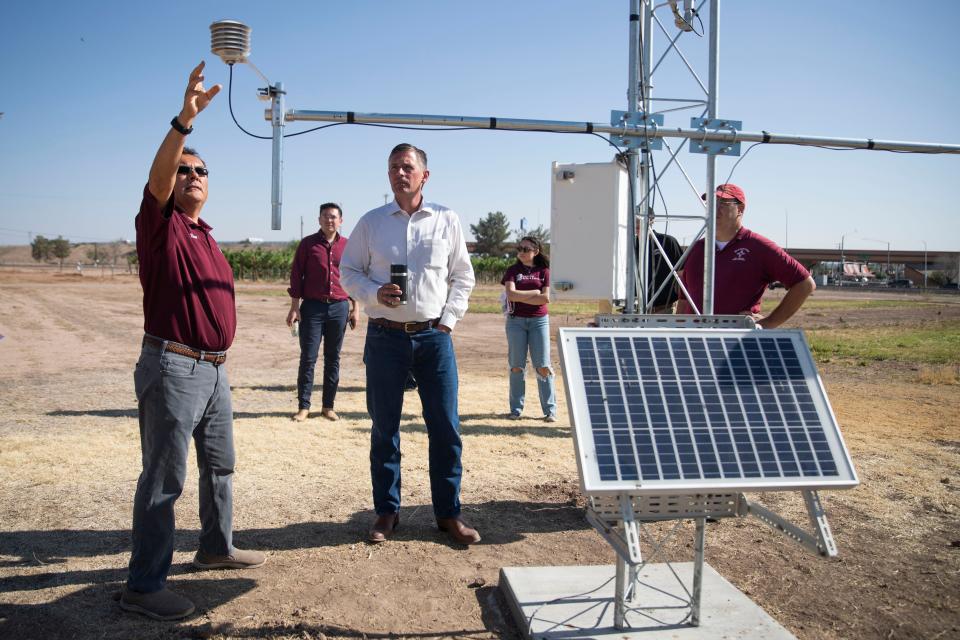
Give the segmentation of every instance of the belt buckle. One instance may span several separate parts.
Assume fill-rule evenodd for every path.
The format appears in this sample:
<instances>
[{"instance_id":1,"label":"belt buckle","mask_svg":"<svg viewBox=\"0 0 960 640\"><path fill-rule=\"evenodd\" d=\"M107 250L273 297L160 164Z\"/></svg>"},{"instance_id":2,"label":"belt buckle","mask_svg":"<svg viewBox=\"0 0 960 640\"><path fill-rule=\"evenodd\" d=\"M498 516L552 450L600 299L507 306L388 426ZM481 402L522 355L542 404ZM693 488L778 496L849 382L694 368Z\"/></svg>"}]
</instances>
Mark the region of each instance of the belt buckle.
<instances>
[{"instance_id":1,"label":"belt buckle","mask_svg":"<svg viewBox=\"0 0 960 640\"><path fill-rule=\"evenodd\" d=\"M417 325L421 324L416 321L403 322L403 330L407 333L412 333L417 332L416 324Z\"/></svg>"}]
</instances>

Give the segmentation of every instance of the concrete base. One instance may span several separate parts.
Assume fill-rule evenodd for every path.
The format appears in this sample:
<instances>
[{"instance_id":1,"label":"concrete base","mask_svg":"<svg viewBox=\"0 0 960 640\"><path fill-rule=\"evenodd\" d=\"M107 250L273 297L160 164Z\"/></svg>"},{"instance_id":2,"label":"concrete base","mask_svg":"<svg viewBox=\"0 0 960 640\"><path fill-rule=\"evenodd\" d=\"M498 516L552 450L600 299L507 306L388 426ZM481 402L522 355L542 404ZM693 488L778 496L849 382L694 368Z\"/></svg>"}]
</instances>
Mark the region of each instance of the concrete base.
<instances>
[{"instance_id":1,"label":"concrete base","mask_svg":"<svg viewBox=\"0 0 960 640\"><path fill-rule=\"evenodd\" d=\"M503 568L500 573L500 587L509 602L519 628L526 638L541 640L559 638L598 638L622 640L629 638L685 640L702 639L739 639L788 640L796 638L708 565L704 565L700 627L689 626L689 607L685 605L689 597L666 564L649 564L639 573L635 599L627 606L644 607L643 611L629 611L626 616L627 628L619 631L613 627L615 586L613 565L599 566ZM692 584L693 562L672 564L688 590Z\"/></svg>"}]
</instances>

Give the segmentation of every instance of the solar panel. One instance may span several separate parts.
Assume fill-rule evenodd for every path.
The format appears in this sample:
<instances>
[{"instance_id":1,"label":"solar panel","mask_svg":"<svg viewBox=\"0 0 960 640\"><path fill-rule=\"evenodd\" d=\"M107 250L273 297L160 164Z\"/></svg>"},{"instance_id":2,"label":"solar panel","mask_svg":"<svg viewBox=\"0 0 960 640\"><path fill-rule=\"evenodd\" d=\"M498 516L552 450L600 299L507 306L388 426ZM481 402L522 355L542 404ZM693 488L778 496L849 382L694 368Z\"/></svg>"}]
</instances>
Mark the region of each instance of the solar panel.
<instances>
[{"instance_id":1,"label":"solar panel","mask_svg":"<svg viewBox=\"0 0 960 640\"><path fill-rule=\"evenodd\" d=\"M801 330L561 328L559 341L570 413L574 424L578 463L585 494L717 490L753 491L790 489L851 488L859 483L804 337Z\"/></svg>"}]
</instances>

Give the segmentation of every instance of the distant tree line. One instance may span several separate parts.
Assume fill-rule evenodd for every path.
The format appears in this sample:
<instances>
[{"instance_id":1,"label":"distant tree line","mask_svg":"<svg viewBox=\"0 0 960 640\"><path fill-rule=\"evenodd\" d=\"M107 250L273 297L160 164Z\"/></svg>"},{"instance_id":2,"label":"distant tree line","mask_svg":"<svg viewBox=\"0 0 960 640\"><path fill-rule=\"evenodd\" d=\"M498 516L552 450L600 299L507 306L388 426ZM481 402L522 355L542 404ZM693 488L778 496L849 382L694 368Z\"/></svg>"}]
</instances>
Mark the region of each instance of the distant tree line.
<instances>
[{"instance_id":1,"label":"distant tree line","mask_svg":"<svg viewBox=\"0 0 960 640\"><path fill-rule=\"evenodd\" d=\"M515 257L506 255L507 246L519 241L524 235L538 238L545 247L549 246L550 232L541 225L531 230L511 230L509 220L501 211L490 212L476 224L471 224L470 229L475 238L475 255L471 259L478 283L498 284L504 272L515 261ZM237 280L283 280L289 277L293 259L299 242L292 241L281 249L266 249L262 247L238 249L224 249L223 252ZM117 241L110 243L94 243L87 251L87 258L98 264L115 264L121 256L125 257L131 268L138 263L136 251L124 252L125 242ZM32 257L38 261L48 261L52 257L58 259L62 270L63 260L69 257L71 250L69 241L59 236L54 241L38 235L32 243Z\"/></svg>"},{"instance_id":2,"label":"distant tree line","mask_svg":"<svg viewBox=\"0 0 960 640\"><path fill-rule=\"evenodd\" d=\"M55 239L49 239L41 235L37 235L31 243L31 252L34 260L46 262L55 257L59 262L60 269L62 270L63 260L69 257L71 250L71 246L69 241L60 236Z\"/></svg>"},{"instance_id":3,"label":"distant tree line","mask_svg":"<svg viewBox=\"0 0 960 640\"><path fill-rule=\"evenodd\" d=\"M260 247L235 250L225 249L223 253L231 267L236 279L243 280L258 280L267 279L280 280L289 278L292 263L299 241L292 241L280 250L271 250Z\"/></svg>"},{"instance_id":4,"label":"distant tree line","mask_svg":"<svg viewBox=\"0 0 960 640\"><path fill-rule=\"evenodd\" d=\"M293 260L298 242L294 241L282 249L265 249L260 247L232 250L224 248L223 253L231 267L237 280L284 280L289 278ZM505 270L514 262L514 258L486 256L473 256L471 260L478 283L498 283Z\"/></svg>"},{"instance_id":5,"label":"distant tree line","mask_svg":"<svg viewBox=\"0 0 960 640\"><path fill-rule=\"evenodd\" d=\"M475 239L475 253L481 256L505 257L506 246L510 244L511 230L509 220L501 211L490 212L476 224L471 224L470 229ZM514 231L514 243L526 236L536 237L545 247L550 244L550 232L541 225L531 230L525 230L519 229Z\"/></svg>"}]
</instances>

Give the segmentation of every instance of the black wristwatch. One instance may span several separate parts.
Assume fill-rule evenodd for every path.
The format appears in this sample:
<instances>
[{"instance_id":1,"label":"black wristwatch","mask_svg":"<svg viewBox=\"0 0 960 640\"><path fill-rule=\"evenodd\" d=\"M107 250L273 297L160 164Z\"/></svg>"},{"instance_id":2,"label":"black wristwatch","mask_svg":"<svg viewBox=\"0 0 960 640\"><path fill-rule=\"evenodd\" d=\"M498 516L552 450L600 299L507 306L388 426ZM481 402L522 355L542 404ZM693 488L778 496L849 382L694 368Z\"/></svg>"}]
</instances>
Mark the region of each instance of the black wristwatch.
<instances>
[{"instance_id":1,"label":"black wristwatch","mask_svg":"<svg viewBox=\"0 0 960 640\"><path fill-rule=\"evenodd\" d=\"M178 120L178 116L174 116L170 123L171 127L179 133L185 136L190 134L193 130L192 126L188 128L183 126Z\"/></svg>"}]
</instances>

